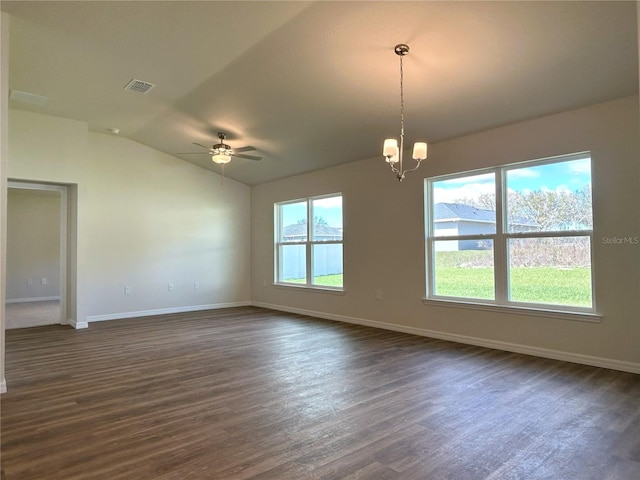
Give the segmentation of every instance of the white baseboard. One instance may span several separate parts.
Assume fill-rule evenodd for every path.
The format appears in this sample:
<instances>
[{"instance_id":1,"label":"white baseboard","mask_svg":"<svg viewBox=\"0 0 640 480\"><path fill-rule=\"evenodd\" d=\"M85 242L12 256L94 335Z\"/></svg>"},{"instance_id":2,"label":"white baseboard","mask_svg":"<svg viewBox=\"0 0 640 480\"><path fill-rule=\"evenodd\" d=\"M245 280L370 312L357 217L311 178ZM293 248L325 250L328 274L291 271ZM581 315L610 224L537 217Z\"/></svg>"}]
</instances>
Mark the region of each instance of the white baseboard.
<instances>
[{"instance_id":1,"label":"white baseboard","mask_svg":"<svg viewBox=\"0 0 640 480\"><path fill-rule=\"evenodd\" d=\"M260 302L252 302L254 306L326 319L331 320L389 330L460 343L546 358L592 366L640 374L640 363L630 362L567 352L525 345L480 338L406 326L340 315Z\"/></svg>"},{"instance_id":2,"label":"white baseboard","mask_svg":"<svg viewBox=\"0 0 640 480\"><path fill-rule=\"evenodd\" d=\"M3 378L2 379L0 382L0 394L8 392L7 391L7 387L6 380L7 379Z\"/></svg>"},{"instance_id":3,"label":"white baseboard","mask_svg":"<svg viewBox=\"0 0 640 480\"><path fill-rule=\"evenodd\" d=\"M76 329L83 329L88 328L88 322L86 321L81 321L79 322L73 319L67 319L66 323Z\"/></svg>"},{"instance_id":4,"label":"white baseboard","mask_svg":"<svg viewBox=\"0 0 640 480\"><path fill-rule=\"evenodd\" d=\"M23 303L32 302L47 301L60 300L60 296L52 296L48 297L34 297L24 298L6 299L6 303Z\"/></svg>"},{"instance_id":5,"label":"white baseboard","mask_svg":"<svg viewBox=\"0 0 640 480\"><path fill-rule=\"evenodd\" d=\"M125 312L113 314L97 315L87 316L85 324L93 322L132 318L158 315L191 312L236 307L251 306L251 302L247 301L242 301L240 302L233 302L214 304L190 306L174 307L141 311Z\"/></svg>"}]
</instances>

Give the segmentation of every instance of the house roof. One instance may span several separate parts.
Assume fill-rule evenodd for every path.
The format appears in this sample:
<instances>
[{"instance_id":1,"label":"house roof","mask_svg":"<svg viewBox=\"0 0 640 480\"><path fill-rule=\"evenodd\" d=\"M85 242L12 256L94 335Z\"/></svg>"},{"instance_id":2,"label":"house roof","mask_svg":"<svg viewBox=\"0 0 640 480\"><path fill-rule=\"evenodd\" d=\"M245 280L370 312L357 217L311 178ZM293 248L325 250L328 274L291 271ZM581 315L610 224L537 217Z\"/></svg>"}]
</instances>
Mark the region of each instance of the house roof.
<instances>
[{"instance_id":1,"label":"house roof","mask_svg":"<svg viewBox=\"0 0 640 480\"><path fill-rule=\"evenodd\" d=\"M314 227L314 234L318 237L337 237L342 236L342 230L325 224L316 224ZM307 234L307 227L306 223L301 223L297 224L286 225L283 230L284 237L305 237Z\"/></svg>"},{"instance_id":2,"label":"house roof","mask_svg":"<svg viewBox=\"0 0 640 480\"><path fill-rule=\"evenodd\" d=\"M480 209L467 204L455 203L443 203L434 204L434 222L443 221L467 221L471 222L496 223L496 215L495 211L486 209ZM536 222L522 217L510 218L511 224L530 226L537 226Z\"/></svg>"},{"instance_id":3,"label":"house roof","mask_svg":"<svg viewBox=\"0 0 640 480\"><path fill-rule=\"evenodd\" d=\"M434 143L489 129L638 93L638 72L636 2L524 2L408 1L404 2L260 1L133 2L81 1L1 1L0 8L9 22L9 89L48 97L42 105L12 99L10 107L86 122L90 131L108 134L110 128L118 128L121 136L207 169L220 172L203 147L218 143L217 131L225 132L230 147L254 146L261 162L233 158L224 175L251 185L353 161L379 157L379 168L385 168L381 153L383 139L399 135L399 61L393 46L408 41L411 51L404 59L405 99L409 132L404 144L422 141ZM146 95L123 90L132 78L156 85ZM32 138L45 152L50 146L47 138Z\"/></svg>"},{"instance_id":4,"label":"house roof","mask_svg":"<svg viewBox=\"0 0 640 480\"><path fill-rule=\"evenodd\" d=\"M457 203L436 203L434 206L434 221L450 220L455 221L463 220L470 221L496 223L495 211L476 208L469 205Z\"/></svg>"}]
</instances>

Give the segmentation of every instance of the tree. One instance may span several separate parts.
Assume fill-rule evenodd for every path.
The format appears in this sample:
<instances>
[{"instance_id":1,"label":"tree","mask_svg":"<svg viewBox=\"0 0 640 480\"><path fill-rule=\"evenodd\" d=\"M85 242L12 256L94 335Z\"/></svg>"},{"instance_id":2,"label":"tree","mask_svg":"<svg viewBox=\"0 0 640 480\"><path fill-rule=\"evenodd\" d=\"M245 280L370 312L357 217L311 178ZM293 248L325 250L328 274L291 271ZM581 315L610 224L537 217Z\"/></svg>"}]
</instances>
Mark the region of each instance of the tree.
<instances>
[{"instance_id":1,"label":"tree","mask_svg":"<svg viewBox=\"0 0 640 480\"><path fill-rule=\"evenodd\" d=\"M496 210L495 193L483 193L475 197L466 197L457 199L452 203L454 203L472 206L476 208L485 210L494 211Z\"/></svg>"},{"instance_id":2,"label":"tree","mask_svg":"<svg viewBox=\"0 0 640 480\"><path fill-rule=\"evenodd\" d=\"M540 190L529 192L520 192L510 191L508 195L508 218L510 222L516 222L524 220L536 224L540 230L567 230L592 228L592 206L590 185L586 185L582 189L574 191L562 191Z\"/></svg>"},{"instance_id":3,"label":"tree","mask_svg":"<svg viewBox=\"0 0 640 480\"><path fill-rule=\"evenodd\" d=\"M314 225L324 225L328 226L328 222L322 217L315 216L314 219ZM302 218L297 221L297 224L305 224L306 226L307 220L306 218Z\"/></svg>"},{"instance_id":4,"label":"tree","mask_svg":"<svg viewBox=\"0 0 640 480\"><path fill-rule=\"evenodd\" d=\"M586 184L583 188L573 191L540 190L523 192L509 190L507 198L507 216L509 224L513 226L527 224L535 227L540 230L566 230L592 228L592 207L591 186ZM491 193L484 193L476 197L468 197L456 200L455 202L486 210L495 211L495 195Z\"/></svg>"}]
</instances>

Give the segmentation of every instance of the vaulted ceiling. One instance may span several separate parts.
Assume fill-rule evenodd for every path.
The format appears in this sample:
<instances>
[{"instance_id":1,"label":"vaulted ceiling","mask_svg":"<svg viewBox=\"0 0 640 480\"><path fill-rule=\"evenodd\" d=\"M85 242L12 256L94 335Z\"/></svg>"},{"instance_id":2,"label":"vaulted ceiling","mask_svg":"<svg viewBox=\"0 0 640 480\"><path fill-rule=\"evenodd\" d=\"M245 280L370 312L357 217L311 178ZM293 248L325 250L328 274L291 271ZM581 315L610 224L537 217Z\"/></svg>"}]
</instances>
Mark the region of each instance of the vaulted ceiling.
<instances>
[{"instance_id":1,"label":"vaulted ceiling","mask_svg":"<svg viewBox=\"0 0 640 480\"><path fill-rule=\"evenodd\" d=\"M44 106L12 101L10 106L87 122L92 131L103 132L118 127L120 135L214 171L220 171L207 155L177 155L204 150L192 143L217 144L217 131L227 132L230 146L254 146L261 162L235 158L226 168L225 174L249 185L380 155L383 139L399 135L399 60L392 50L397 43L408 43L411 49L404 61L406 140L436 142L510 123L634 94L639 90L636 2L474 2L290 1L56 2L2 1L2 10L10 15L10 88L47 97ZM125 85L134 78L156 85L146 95L123 90Z\"/></svg>"}]
</instances>

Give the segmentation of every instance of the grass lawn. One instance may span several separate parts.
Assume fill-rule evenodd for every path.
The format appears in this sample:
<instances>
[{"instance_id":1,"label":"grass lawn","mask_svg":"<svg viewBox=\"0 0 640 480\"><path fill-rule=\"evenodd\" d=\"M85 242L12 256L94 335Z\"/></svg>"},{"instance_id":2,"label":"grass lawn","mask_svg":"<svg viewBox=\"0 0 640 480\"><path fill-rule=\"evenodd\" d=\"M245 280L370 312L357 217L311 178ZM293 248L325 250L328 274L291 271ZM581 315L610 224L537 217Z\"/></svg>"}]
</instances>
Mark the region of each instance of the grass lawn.
<instances>
[{"instance_id":1,"label":"grass lawn","mask_svg":"<svg viewBox=\"0 0 640 480\"><path fill-rule=\"evenodd\" d=\"M335 274L329 275L315 277L314 286L318 286L343 287L343 274ZM289 279L285 280L286 283L305 284L306 280L303 278L299 278L297 279Z\"/></svg>"},{"instance_id":2,"label":"grass lawn","mask_svg":"<svg viewBox=\"0 0 640 480\"><path fill-rule=\"evenodd\" d=\"M588 267L565 269L553 267L512 267L510 274L510 300L518 302L588 307L592 306L591 291L591 273ZM489 266L492 262L491 251L437 252L435 294L443 296L480 299L495 299L493 268ZM316 276L313 286L343 287L343 274ZM304 284L306 279L287 279L286 283Z\"/></svg>"},{"instance_id":3,"label":"grass lawn","mask_svg":"<svg viewBox=\"0 0 640 480\"><path fill-rule=\"evenodd\" d=\"M568 269L562 269L547 267L540 267L534 268L521 267L511 269L511 300L516 301L536 303L553 303L551 304L591 307L592 303L591 294L591 271L587 267Z\"/></svg>"},{"instance_id":4,"label":"grass lawn","mask_svg":"<svg viewBox=\"0 0 640 480\"><path fill-rule=\"evenodd\" d=\"M335 274L333 275L328 275L315 277L315 281L314 284L320 286L343 287L343 274Z\"/></svg>"},{"instance_id":5,"label":"grass lawn","mask_svg":"<svg viewBox=\"0 0 640 480\"><path fill-rule=\"evenodd\" d=\"M510 287L511 301L591 307L591 273L589 268L560 269L549 267L517 267L511 269ZM465 268L461 267L442 267L438 265L436 269L436 294L446 296L486 299L494 299L494 290L493 269L488 267Z\"/></svg>"},{"instance_id":6,"label":"grass lawn","mask_svg":"<svg viewBox=\"0 0 640 480\"><path fill-rule=\"evenodd\" d=\"M436 266L436 271L435 294L443 296L460 297L482 299L494 299L494 288L493 269L485 267L472 268L454 267L444 267Z\"/></svg>"}]
</instances>

